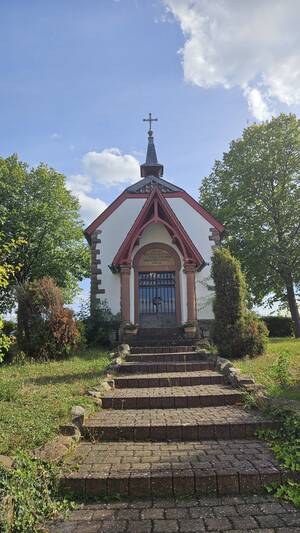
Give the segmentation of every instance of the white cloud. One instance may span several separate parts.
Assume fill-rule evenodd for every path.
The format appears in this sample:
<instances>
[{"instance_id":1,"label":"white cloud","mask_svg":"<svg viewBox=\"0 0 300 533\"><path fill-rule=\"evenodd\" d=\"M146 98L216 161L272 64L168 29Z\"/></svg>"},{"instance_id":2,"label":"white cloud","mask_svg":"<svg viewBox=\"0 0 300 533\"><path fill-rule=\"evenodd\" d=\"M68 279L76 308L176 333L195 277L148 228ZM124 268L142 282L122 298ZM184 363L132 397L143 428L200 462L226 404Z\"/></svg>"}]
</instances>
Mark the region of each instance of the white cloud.
<instances>
[{"instance_id":1,"label":"white cloud","mask_svg":"<svg viewBox=\"0 0 300 533\"><path fill-rule=\"evenodd\" d=\"M128 154L122 154L118 148L107 148L100 152L91 151L84 155L83 160L83 168L85 173L100 184L107 186L115 186L134 183L138 179L139 173L139 163L136 158Z\"/></svg>"},{"instance_id":2,"label":"white cloud","mask_svg":"<svg viewBox=\"0 0 300 533\"><path fill-rule=\"evenodd\" d=\"M80 204L80 213L83 220L86 225L88 225L98 216L106 209L107 205L104 201L97 197L96 198L87 194L87 193L92 191L92 182L89 176L77 174L70 177L67 182L67 186L71 191L78 199Z\"/></svg>"},{"instance_id":3,"label":"white cloud","mask_svg":"<svg viewBox=\"0 0 300 533\"><path fill-rule=\"evenodd\" d=\"M84 221L88 225L108 206L101 198L92 196L98 184L108 187L115 186L124 187L137 181L140 169L138 160L133 156L128 154L122 155L121 151L117 148L108 148L100 152L92 151L86 153L82 159L82 173L70 176L67 182L67 186L78 199L81 206L81 215Z\"/></svg>"},{"instance_id":4,"label":"white cloud","mask_svg":"<svg viewBox=\"0 0 300 533\"><path fill-rule=\"evenodd\" d=\"M250 89L248 86L244 91L244 95L246 96L249 108L252 113L258 120L263 121L271 118L272 114L268 108L268 104L264 98L259 90L255 88Z\"/></svg>"},{"instance_id":5,"label":"white cloud","mask_svg":"<svg viewBox=\"0 0 300 533\"><path fill-rule=\"evenodd\" d=\"M300 7L300 0L253 0L249 1L225 0L163 0L168 9L180 23L186 41L181 52L185 79L201 87L206 88L220 85L228 89L239 85L247 99L251 111L257 119L263 120L272 114L268 106L277 103L291 105L300 103L300 33L299 29Z\"/></svg>"},{"instance_id":6,"label":"white cloud","mask_svg":"<svg viewBox=\"0 0 300 533\"><path fill-rule=\"evenodd\" d=\"M50 137L50 138L54 140L58 140L62 138L62 135L56 132L55 132L51 134Z\"/></svg>"},{"instance_id":7,"label":"white cloud","mask_svg":"<svg viewBox=\"0 0 300 533\"><path fill-rule=\"evenodd\" d=\"M71 190L75 192L90 192L92 189L92 181L90 177L86 175L78 174L74 175L71 175L68 181L68 185Z\"/></svg>"},{"instance_id":8,"label":"white cloud","mask_svg":"<svg viewBox=\"0 0 300 533\"><path fill-rule=\"evenodd\" d=\"M107 205L104 201L99 198L95 198L90 196L83 192L72 192L78 199L81 207L80 212L83 219L87 226L102 213L106 209Z\"/></svg>"}]
</instances>

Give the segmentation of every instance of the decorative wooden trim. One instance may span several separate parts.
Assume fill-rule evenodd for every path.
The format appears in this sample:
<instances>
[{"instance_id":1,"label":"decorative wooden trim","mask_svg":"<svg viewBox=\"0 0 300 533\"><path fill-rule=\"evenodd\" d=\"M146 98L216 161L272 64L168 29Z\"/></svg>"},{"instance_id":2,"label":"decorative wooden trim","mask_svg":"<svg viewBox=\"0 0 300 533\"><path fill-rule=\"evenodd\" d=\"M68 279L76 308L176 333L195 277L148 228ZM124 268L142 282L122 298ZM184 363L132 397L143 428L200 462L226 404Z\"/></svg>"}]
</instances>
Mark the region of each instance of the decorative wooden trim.
<instances>
[{"instance_id":1,"label":"decorative wooden trim","mask_svg":"<svg viewBox=\"0 0 300 533\"><path fill-rule=\"evenodd\" d=\"M157 187L155 187L139 214L119 249L112 263L113 266L116 267L123 263L130 263L133 249L137 241L148 226L152 223L162 223L172 235L178 242L182 248L181 252L184 256L184 260L194 262L199 268L205 261L195 246L169 204ZM162 210L166 215L170 223L158 216L157 205L159 205ZM149 211L154 204L154 215L149 219L147 219Z\"/></svg>"},{"instance_id":2,"label":"decorative wooden trim","mask_svg":"<svg viewBox=\"0 0 300 533\"><path fill-rule=\"evenodd\" d=\"M129 194L125 191L115 199L97 218L85 229L84 233L89 243L91 240L91 235L97 228L100 225L128 198L135 197L133 198L139 197L138 195ZM141 197L145 196L140 196Z\"/></svg>"},{"instance_id":3,"label":"decorative wooden trim","mask_svg":"<svg viewBox=\"0 0 300 533\"><path fill-rule=\"evenodd\" d=\"M147 199L153 193L129 193L124 191L85 229L84 233L89 243L94 230L106 220L126 199L134 199L143 198ZM225 227L191 196L184 191L180 192L161 193L164 198L182 198L211 224L216 229L221 233L225 232Z\"/></svg>"},{"instance_id":4,"label":"decorative wooden trim","mask_svg":"<svg viewBox=\"0 0 300 533\"><path fill-rule=\"evenodd\" d=\"M180 276L179 274L182 266L180 257L174 248L164 243L157 242L155 243L151 243L142 247L135 256L133 261L134 275L134 310L135 322L138 323L139 317L139 299L138 294L139 288L138 284L139 272L156 272L165 270L166 271L174 271L174 266L169 267L155 266L143 267L139 264L142 257L148 250L159 248L168 252L175 260L176 291L176 302L175 306L176 310L176 317L177 325L181 325L181 299Z\"/></svg>"},{"instance_id":5,"label":"decorative wooden trim","mask_svg":"<svg viewBox=\"0 0 300 533\"><path fill-rule=\"evenodd\" d=\"M182 192L166 193L163 195L167 198L182 198L192 207L208 221L216 229L222 234L225 230L225 226L221 223L211 214L198 202L191 196L187 192L183 191Z\"/></svg>"}]
</instances>

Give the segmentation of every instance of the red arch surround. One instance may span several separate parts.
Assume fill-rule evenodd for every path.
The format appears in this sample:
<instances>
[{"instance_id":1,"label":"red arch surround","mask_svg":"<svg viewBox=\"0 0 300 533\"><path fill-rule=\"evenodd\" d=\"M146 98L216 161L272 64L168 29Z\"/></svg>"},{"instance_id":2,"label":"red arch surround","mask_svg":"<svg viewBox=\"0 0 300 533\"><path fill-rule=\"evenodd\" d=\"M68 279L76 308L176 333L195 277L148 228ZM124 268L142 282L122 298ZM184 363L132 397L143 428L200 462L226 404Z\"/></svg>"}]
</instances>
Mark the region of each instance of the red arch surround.
<instances>
[{"instance_id":1,"label":"red arch surround","mask_svg":"<svg viewBox=\"0 0 300 533\"><path fill-rule=\"evenodd\" d=\"M181 325L181 300L180 277L179 273L182 267L180 256L174 248L164 243L157 242L151 243L144 246L137 252L133 259L134 277L134 304L135 322L137 323L139 319L139 300L138 296L139 286L138 287L139 272L152 271L150 272L167 271L175 271L176 279L176 317L177 325ZM153 263L146 266L142 264L142 260L146 253L155 249L159 249L168 253L170 257L170 261L169 264L161 265Z\"/></svg>"}]
</instances>

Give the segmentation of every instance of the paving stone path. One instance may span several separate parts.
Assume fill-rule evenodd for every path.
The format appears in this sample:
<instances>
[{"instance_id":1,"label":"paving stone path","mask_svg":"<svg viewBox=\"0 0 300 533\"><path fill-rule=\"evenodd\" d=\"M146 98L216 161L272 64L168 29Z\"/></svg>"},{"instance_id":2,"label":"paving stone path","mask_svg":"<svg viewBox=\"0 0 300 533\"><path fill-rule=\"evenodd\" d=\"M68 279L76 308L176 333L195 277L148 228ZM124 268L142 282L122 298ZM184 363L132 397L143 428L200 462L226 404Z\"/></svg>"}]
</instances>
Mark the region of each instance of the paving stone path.
<instances>
[{"instance_id":1,"label":"paving stone path","mask_svg":"<svg viewBox=\"0 0 300 533\"><path fill-rule=\"evenodd\" d=\"M268 446L254 436L258 428L269 427L273 424L259 416L244 412L241 392L226 384L224 376L215 370L214 364L187 347L173 348L160 353L150 349L128 355L114 380L114 388L102 395L103 409L88 419L84 427L85 439L78 445L70 462L71 470L61 481L64 487L85 498L104 499L127 498L128 502L88 504L73 514L67 522L53 524L51 531L76 531L173 532L223 531L300 532L300 513L291 506L275 501L264 492L264 485L287 478L287 473L282 471Z\"/></svg>"},{"instance_id":2,"label":"paving stone path","mask_svg":"<svg viewBox=\"0 0 300 533\"><path fill-rule=\"evenodd\" d=\"M68 521L56 521L49 528L49 533L67 533L71 532L82 533L122 533L200 533L204 532L215 533L219 532L234 533L254 532L267 533L300 533L300 510L296 510L293 506L287 503L278 501L267 495L252 496L222 497L181 500L147 500L131 502L120 502L87 504L72 512Z\"/></svg>"}]
</instances>

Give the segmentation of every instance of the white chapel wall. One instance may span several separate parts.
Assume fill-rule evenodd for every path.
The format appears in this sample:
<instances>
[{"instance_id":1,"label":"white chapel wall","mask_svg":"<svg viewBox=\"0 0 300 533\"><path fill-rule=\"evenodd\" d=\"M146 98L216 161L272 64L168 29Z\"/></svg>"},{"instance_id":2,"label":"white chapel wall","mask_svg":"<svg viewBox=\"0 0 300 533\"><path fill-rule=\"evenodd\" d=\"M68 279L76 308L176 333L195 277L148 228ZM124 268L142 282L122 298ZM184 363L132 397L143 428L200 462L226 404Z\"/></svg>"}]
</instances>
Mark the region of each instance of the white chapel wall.
<instances>
[{"instance_id":1,"label":"white chapel wall","mask_svg":"<svg viewBox=\"0 0 300 533\"><path fill-rule=\"evenodd\" d=\"M145 202L144 198L137 198L133 199L127 199L97 228L101 230L101 242L99 245L99 254L101 261L101 287L105 290L105 294L98 294L97 297L101 300L107 300L109 306L114 314L120 312L120 274L113 274L109 268L117 252L127 235L137 217Z\"/></svg>"},{"instance_id":2,"label":"white chapel wall","mask_svg":"<svg viewBox=\"0 0 300 533\"><path fill-rule=\"evenodd\" d=\"M213 282L210 275L211 263L214 241L209 240L211 224L203 217L191 206L182 198L167 198L168 202L191 239L208 265L204 267L201 271L196 273L196 297L197 315L198 319L213 319L212 301L214 292L207 287L213 287Z\"/></svg>"},{"instance_id":3,"label":"white chapel wall","mask_svg":"<svg viewBox=\"0 0 300 533\"><path fill-rule=\"evenodd\" d=\"M97 294L98 299L107 301L113 313L120 313L120 275L112 273L108 266L112 263L116 253L123 242L146 200L142 198L126 199L99 227L101 231L101 243L97 244L102 272L99 276L100 287L105 290L104 294ZM213 319L212 305L213 291L207 289L213 285L210 275L210 269L213 241L209 240L211 224L204 219L201 215L182 198L168 198L167 200L190 237L208 265L196 274L196 290L197 312L198 319ZM183 265L183 259L177 247L172 242L170 235L162 224L151 224L143 234L139 245L134 250L134 255L143 246L152 242L159 242L167 244L174 248L179 254ZM186 277L181 267L180 275L182 318L183 323L187 320ZM134 322L134 273L132 269L131 276L131 321Z\"/></svg>"}]
</instances>

